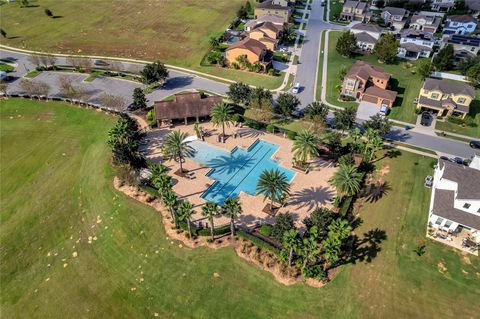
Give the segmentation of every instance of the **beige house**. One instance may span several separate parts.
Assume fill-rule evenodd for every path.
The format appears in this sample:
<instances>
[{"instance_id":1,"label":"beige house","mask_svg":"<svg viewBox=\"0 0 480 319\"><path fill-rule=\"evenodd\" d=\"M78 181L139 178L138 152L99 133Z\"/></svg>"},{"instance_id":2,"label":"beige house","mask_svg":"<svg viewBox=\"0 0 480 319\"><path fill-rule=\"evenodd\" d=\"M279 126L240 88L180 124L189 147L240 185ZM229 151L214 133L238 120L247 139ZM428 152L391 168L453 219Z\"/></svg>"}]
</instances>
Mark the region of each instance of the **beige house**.
<instances>
[{"instance_id":1,"label":"beige house","mask_svg":"<svg viewBox=\"0 0 480 319\"><path fill-rule=\"evenodd\" d=\"M413 15L409 24L409 29L430 33L436 33L441 23L442 18L434 15L433 15L414 14L416 15Z\"/></svg>"},{"instance_id":2,"label":"beige house","mask_svg":"<svg viewBox=\"0 0 480 319\"><path fill-rule=\"evenodd\" d=\"M404 29L404 28L406 24L410 13L409 11L402 8L392 7L385 7L382 11L381 16L387 25L394 29L393 31L398 32Z\"/></svg>"},{"instance_id":3,"label":"beige house","mask_svg":"<svg viewBox=\"0 0 480 319\"><path fill-rule=\"evenodd\" d=\"M285 22L283 18L279 16L271 14L266 14L261 16L256 19L249 20L245 25L245 31L249 32L250 31L261 25L266 22L268 22L283 28Z\"/></svg>"},{"instance_id":4,"label":"beige house","mask_svg":"<svg viewBox=\"0 0 480 319\"><path fill-rule=\"evenodd\" d=\"M283 18L284 23L288 22L291 16L292 12L292 8L288 5L290 1L284 0L268 0L258 4L255 9L254 14L257 19L264 15L274 15L279 16Z\"/></svg>"},{"instance_id":5,"label":"beige house","mask_svg":"<svg viewBox=\"0 0 480 319\"><path fill-rule=\"evenodd\" d=\"M428 78L430 79L426 79L420 92L418 100L417 109L430 111L439 115L437 116L453 116L463 118L468 114L470 105L475 96L475 89L466 83L454 82Z\"/></svg>"},{"instance_id":6,"label":"beige house","mask_svg":"<svg viewBox=\"0 0 480 319\"><path fill-rule=\"evenodd\" d=\"M231 45L225 50L226 54L225 58L229 64L238 63L238 58L243 55L249 63L254 63L259 62L266 70L271 62L271 55L266 45L259 41L248 37Z\"/></svg>"},{"instance_id":7,"label":"beige house","mask_svg":"<svg viewBox=\"0 0 480 319\"><path fill-rule=\"evenodd\" d=\"M347 0L344 4L340 18L341 20L350 21L357 21L368 22L371 20L372 14L369 10L369 5L365 2Z\"/></svg>"},{"instance_id":8,"label":"beige house","mask_svg":"<svg viewBox=\"0 0 480 319\"><path fill-rule=\"evenodd\" d=\"M249 32L249 37L253 39L257 40L264 44L267 48L272 51L276 50L276 47L278 43L278 40L283 29L283 25L282 27L269 22L265 22L255 28Z\"/></svg>"}]
</instances>

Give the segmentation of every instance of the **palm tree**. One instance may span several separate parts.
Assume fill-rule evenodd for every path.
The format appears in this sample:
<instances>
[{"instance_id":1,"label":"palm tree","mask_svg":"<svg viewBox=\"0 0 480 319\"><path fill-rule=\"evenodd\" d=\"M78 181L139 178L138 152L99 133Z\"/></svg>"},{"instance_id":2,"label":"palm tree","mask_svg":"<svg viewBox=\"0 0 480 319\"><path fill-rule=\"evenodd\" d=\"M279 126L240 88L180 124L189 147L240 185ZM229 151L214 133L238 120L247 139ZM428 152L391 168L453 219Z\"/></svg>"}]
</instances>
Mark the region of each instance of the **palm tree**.
<instances>
[{"instance_id":1,"label":"palm tree","mask_svg":"<svg viewBox=\"0 0 480 319\"><path fill-rule=\"evenodd\" d=\"M228 217L230 217L231 237L233 238L235 234L235 221L243 211L240 203L238 199L239 198L228 198L225 202L223 206L224 214Z\"/></svg>"},{"instance_id":2,"label":"palm tree","mask_svg":"<svg viewBox=\"0 0 480 319\"><path fill-rule=\"evenodd\" d=\"M219 104L214 105L211 111L211 119L214 126L218 126L221 125L222 127L222 135L225 136L225 125L229 127L232 122L232 118L234 111L231 105L223 103L219 103Z\"/></svg>"},{"instance_id":3,"label":"palm tree","mask_svg":"<svg viewBox=\"0 0 480 319\"><path fill-rule=\"evenodd\" d=\"M371 161L374 159L375 153L383 147L383 141L382 137L378 136L375 136L370 142L370 150L371 148L370 161Z\"/></svg>"},{"instance_id":4,"label":"palm tree","mask_svg":"<svg viewBox=\"0 0 480 319\"><path fill-rule=\"evenodd\" d=\"M339 238L340 241L342 241L350 236L352 228L348 222L348 221L344 219L339 218L335 220L334 220L331 225L328 226L329 232L334 233L331 235L335 234L335 236Z\"/></svg>"},{"instance_id":5,"label":"palm tree","mask_svg":"<svg viewBox=\"0 0 480 319\"><path fill-rule=\"evenodd\" d=\"M284 196L289 194L290 187L289 183L285 174L277 169L273 169L271 170L264 170L261 174L259 178L256 189L258 194L263 194L267 198L271 200L270 208L272 211L274 201L280 201Z\"/></svg>"},{"instance_id":6,"label":"palm tree","mask_svg":"<svg viewBox=\"0 0 480 319\"><path fill-rule=\"evenodd\" d=\"M148 165L148 168L152 175L152 177L156 177L166 172L166 170L167 170L165 166L159 163L152 163Z\"/></svg>"},{"instance_id":7,"label":"palm tree","mask_svg":"<svg viewBox=\"0 0 480 319\"><path fill-rule=\"evenodd\" d=\"M172 178L168 175L164 173L160 174L162 175L155 176L152 178L151 183L160 193L164 193L166 191L170 190L172 185Z\"/></svg>"},{"instance_id":8,"label":"palm tree","mask_svg":"<svg viewBox=\"0 0 480 319\"><path fill-rule=\"evenodd\" d=\"M366 156L367 150L368 152L370 142L375 138L379 136L378 132L375 130L371 128L367 128L364 135L367 141L365 147L364 153Z\"/></svg>"},{"instance_id":9,"label":"palm tree","mask_svg":"<svg viewBox=\"0 0 480 319\"><path fill-rule=\"evenodd\" d=\"M289 250L288 265L292 265L293 253L296 252L300 247L300 240L298 231L296 229L292 229L290 230L285 232L283 236L283 246Z\"/></svg>"},{"instance_id":10,"label":"palm tree","mask_svg":"<svg viewBox=\"0 0 480 319\"><path fill-rule=\"evenodd\" d=\"M320 252L320 249L318 245L318 230L317 226L313 226L309 231L308 236L303 238L301 244L300 253L303 258L303 264L302 268L306 267L309 261L312 262L316 262Z\"/></svg>"},{"instance_id":11,"label":"palm tree","mask_svg":"<svg viewBox=\"0 0 480 319\"><path fill-rule=\"evenodd\" d=\"M193 156L194 150L185 139L189 136L185 133L180 131L175 131L168 134L165 141L163 148L163 152L166 157L171 160L178 160L180 164L180 172L183 172L182 161L183 163L184 158Z\"/></svg>"},{"instance_id":12,"label":"palm tree","mask_svg":"<svg viewBox=\"0 0 480 319\"><path fill-rule=\"evenodd\" d=\"M295 160L303 164L305 164L310 158L320 155L317 148L318 140L317 136L308 130L305 130L296 136L292 149Z\"/></svg>"},{"instance_id":13,"label":"palm tree","mask_svg":"<svg viewBox=\"0 0 480 319\"><path fill-rule=\"evenodd\" d=\"M195 213L194 209L193 211L194 205L186 200L179 205L178 210L179 215L178 218L183 221L184 219L186 222L188 227L189 237L191 240L192 238L191 225L191 219L192 217Z\"/></svg>"},{"instance_id":14,"label":"palm tree","mask_svg":"<svg viewBox=\"0 0 480 319\"><path fill-rule=\"evenodd\" d=\"M340 164L339 170L334 174L330 182L336 189L341 195L351 196L356 194L360 189L360 185L362 177L362 174L358 172L355 166L346 164Z\"/></svg>"},{"instance_id":15,"label":"palm tree","mask_svg":"<svg viewBox=\"0 0 480 319\"><path fill-rule=\"evenodd\" d=\"M176 227L178 227L177 222L177 220L175 210L178 201L178 197L175 192L171 190L167 190L166 192L162 194L162 200L165 206L170 212L172 218Z\"/></svg>"},{"instance_id":16,"label":"palm tree","mask_svg":"<svg viewBox=\"0 0 480 319\"><path fill-rule=\"evenodd\" d=\"M219 213L219 209L218 205L214 202L207 202L202 208L202 210L201 215L207 217L207 218L210 224L211 236L212 242L215 238L214 237L214 219Z\"/></svg>"}]
</instances>

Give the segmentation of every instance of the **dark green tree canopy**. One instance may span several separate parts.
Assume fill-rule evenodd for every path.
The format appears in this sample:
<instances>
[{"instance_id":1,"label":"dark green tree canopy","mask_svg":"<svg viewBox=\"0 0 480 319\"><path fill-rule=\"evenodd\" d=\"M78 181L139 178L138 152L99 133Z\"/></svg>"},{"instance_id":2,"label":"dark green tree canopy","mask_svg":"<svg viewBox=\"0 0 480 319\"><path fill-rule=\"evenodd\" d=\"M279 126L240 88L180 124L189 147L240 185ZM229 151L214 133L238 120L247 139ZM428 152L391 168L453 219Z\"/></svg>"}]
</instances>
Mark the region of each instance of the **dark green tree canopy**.
<instances>
[{"instance_id":1,"label":"dark green tree canopy","mask_svg":"<svg viewBox=\"0 0 480 319\"><path fill-rule=\"evenodd\" d=\"M145 65L144 69L140 72L140 73L142 77L142 81L146 84L152 84L157 82L161 84L162 83L166 80L169 74L169 72L165 65L159 61L149 64Z\"/></svg>"},{"instance_id":2,"label":"dark green tree canopy","mask_svg":"<svg viewBox=\"0 0 480 319\"><path fill-rule=\"evenodd\" d=\"M242 104L246 105L249 104L252 90L251 89L248 85L241 82L236 82L238 83L232 83L229 87L229 91L227 92L227 96L236 104Z\"/></svg>"},{"instance_id":3,"label":"dark green tree canopy","mask_svg":"<svg viewBox=\"0 0 480 319\"><path fill-rule=\"evenodd\" d=\"M348 130L352 128L355 122L356 116L356 112L355 108L351 107L347 107L342 110L338 111L334 113L334 118L335 128L341 130Z\"/></svg>"},{"instance_id":4,"label":"dark green tree canopy","mask_svg":"<svg viewBox=\"0 0 480 319\"><path fill-rule=\"evenodd\" d=\"M344 57L353 57L357 48L356 39L355 35L351 32L350 31L346 31L342 33L337 42L336 47L337 52L343 56Z\"/></svg>"},{"instance_id":5,"label":"dark green tree canopy","mask_svg":"<svg viewBox=\"0 0 480 319\"><path fill-rule=\"evenodd\" d=\"M133 92L133 103L134 109L139 109L143 110L146 109L147 105L147 100L143 91L141 88L135 88Z\"/></svg>"},{"instance_id":6,"label":"dark green tree canopy","mask_svg":"<svg viewBox=\"0 0 480 319\"><path fill-rule=\"evenodd\" d=\"M455 59L454 54L454 50L453 45L449 44L448 44L440 50L434 58L433 63L436 69L440 71L448 70L452 68L453 67L453 63Z\"/></svg>"},{"instance_id":7,"label":"dark green tree canopy","mask_svg":"<svg viewBox=\"0 0 480 319\"><path fill-rule=\"evenodd\" d=\"M276 112L285 116L291 116L292 112L300 105L300 103L299 99L295 96L289 93L281 93L277 99L276 110Z\"/></svg>"},{"instance_id":8,"label":"dark green tree canopy","mask_svg":"<svg viewBox=\"0 0 480 319\"><path fill-rule=\"evenodd\" d=\"M392 63L395 61L399 46L399 42L392 33L389 33L380 38L380 39L375 46L373 53L376 54L380 61L387 63Z\"/></svg>"},{"instance_id":9,"label":"dark green tree canopy","mask_svg":"<svg viewBox=\"0 0 480 319\"><path fill-rule=\"evenodd\" d=\"M369 120L365 121L363 124L364 128L366 129L370 128L377 131L380 135L384 135L388 133L391 129L391 124L388 118L384 117L379 114L374 114L376 115L371 116Z\"/></svg>"}]
</instances>

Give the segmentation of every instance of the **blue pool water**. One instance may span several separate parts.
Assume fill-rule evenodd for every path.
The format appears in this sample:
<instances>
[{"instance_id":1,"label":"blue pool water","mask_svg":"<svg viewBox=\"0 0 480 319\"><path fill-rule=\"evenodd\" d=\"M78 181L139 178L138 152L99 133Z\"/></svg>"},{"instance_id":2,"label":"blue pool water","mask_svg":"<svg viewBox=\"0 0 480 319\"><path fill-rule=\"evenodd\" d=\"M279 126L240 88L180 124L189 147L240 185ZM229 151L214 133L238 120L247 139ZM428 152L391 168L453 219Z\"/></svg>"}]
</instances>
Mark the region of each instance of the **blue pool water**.
<instances>
[{"instance_id":1,"label":"blue pool water","mask_svg":"<svg viewBox=\"0 0 480 319\"><path fill-rule=\"evenodd\" d=\"M236 148L229 152L200 141L193 141L190 145L196 150L193 159L198 162L213 169L206 175L216 181L201 195L205 200L215 202L221 205L228 198L238 196L242 191L252 195L256 195L256 187L260 174L265 170L278 169L285 174L290 183L295 174L293 171L280 167L278 163L271 158L278 148L278 146L261 140L258 140L246 150L240 148Z\"/></svg>"}]
</instances>

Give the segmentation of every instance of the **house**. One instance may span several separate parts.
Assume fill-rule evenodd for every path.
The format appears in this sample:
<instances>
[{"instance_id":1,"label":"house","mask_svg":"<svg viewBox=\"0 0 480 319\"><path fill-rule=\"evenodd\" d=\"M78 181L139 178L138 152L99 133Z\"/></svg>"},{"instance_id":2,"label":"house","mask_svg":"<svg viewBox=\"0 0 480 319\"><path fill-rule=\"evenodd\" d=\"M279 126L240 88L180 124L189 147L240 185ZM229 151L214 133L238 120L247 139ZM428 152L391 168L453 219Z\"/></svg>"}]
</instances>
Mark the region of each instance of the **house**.
<instances>
[{"instance_id":1,"label":"house","mask_svg":"<svg viewBox=\"0 0 480 319\"><path fill-rule=\"evenodd\" d=\"M442 48L450 43L454 47L455 56L458 58L473 57L477 55L480 49L480 37L469 36L463 35L458 35L454 34L449 36L444 36L442 43Z\"/></svg>"},{"instance_id":2,"label":"house","mask_svg":"<svg viewBox=\"0 0 480 319\"><path fill-rule=\"evenodd\" d=\"M410 30L409 30L401 35L400 44L398 51L398 55L399 57L413 60L417 60L418 58L423 57L427 58L430 57L433 51L434 41L430 33L426 33Z\"/></svg>"},{"instance_id":3,"label":"house","mask_svg":"<svg viewBox=\"0 0 480 319\"><path fill-rule=\"evenodd\" d=\"M469 107L475 96L475 89L471 86L465 83L455 82L428 78L425 81L419 95L417 109L434 113L440 116L451 116L463 118L469 113Z\"/></svg>"},{"instance_id":4,"label":"house","mask_svg":"<svg viewBox=\"0 0 480 319\"><path fill-rule=\"evenodd\" d=\"M248 32L260 25L266 22L272 23L272 24L283 27L285 23L284 19L280 16L272 14L266 14L261 16L256 19L249 20L249 21L245 23L245 28L244 30Z\"/></svg>"},{"instance_id":5,"label":"house","mask_svg":"<svg viewBox=\"0 0 480 319\"><path fill-rule=\"evenodd\" d=\"M358 23L352 26L350 31L355 35L357 41L357 45L359 49L363 52L371 52L376 44L380 38L382 34L382 28L375 24Z\"/></svg>"},{"instance_id":6,"label":"house","mask_svg":"<svg viewBox=\"0 0 480 319\"><path fill-rule=\"evenodd\" d=\"M400 32L405 26L409 15L409 11L405 9L401 8L393 7L386 7L382 10L381 15L381 17L385 22L387 25L391 27L392 31Z\"/></svg>"},{"instance_id":7,"label":"house","mask_svg":"<svg viewBox=\"0 0 480 319\"><path fill-rule=\"evenodd\" d=\"M259 62L264 68L266 70L271 63L272 57L266 46L261 42L255 39L249 37L232 44L226 49L226 53L225 58L229 64L238 63L238 57L244 56L249 63Z\"/></svg>"},{"instance_id":8,"label":"house","mask_svg":"<svg viewBox=\"0 0 480 319\"><path fill-rule=\"evenodd\" d=\"M441 11L445 12L450 10L451 9L455 6L455 0L432 0L430 6L431 4L431 10L434 11Z\"/></svg>"},{"instance_id":9,"label":"house","mask_svg":"<svg viewBox=\"0 0 480 319\"><path fill-rule=\"evenodd\" d=\"M480 242L480 158L477 154L473 159L469 166L465 166L442 159L439 160L434 172L433 182L428 217L428 224L430 229L444 231L448 234L457 237L461 234L463 238L469 238L472 243L472 252L477 253L476 247ZM453 238L444 242L451 245Z\"/></svg>"},{"instance_id":10,"label":"house","mask_svg":"<svg viewBox=\"0 0 480 319\"><path fill-rule=\"evenodd\" d=\"M258 40L266 46L268 50L272 51L276 50L277 46L281 33L283 29L283 26L279 26L274 24L270 22L265 22L253 29L249 32L248 36L252 39Z\"/></svg>"},{"instance_id":11,"label":"house","mask_svg":"<svg viewBox=\"0 0 480 319\"><path fill-rule=\"evenodd\" d=\"M473 17L469 15L453 15L447 17L445 23L443 30L443 34L466 34L474 32L477 26L477 20Z\"/></svg>"},{"instance_id":12,"label":"house","mask_svg":"<svg viewBox=\"0 0 480 319\"><path fill-rule=\"evenodd\" d=\"M352 21L357 21L368 22L371 20L372 14L369 10L369 5L365 2L348 0L344 3L340 18L341 20Z\"/></svg>"},{"instance_id":13,"label":"house","mask_svg":"<svg viewBox=\"0 0 480 319\"><path fill-rule=\"evenodd\" d=\"M292 12L292 8L288 5L288 1L282 0L268 0L258 4L255 8L254 13L256 19L257 19L264 15L274 15L282 17L284 23L288 22L291 16Z\"/></svg>"},{"instance_id":14,"label":"house","mask_svg":"<svg viewBox=\"0 0 480 319\"><path fill-rule=\"evenodd\" d=\"M157 122L157 126L161 127L164 122L170 123L173 120L183 119L187 125L188 118L194 118L198 120L200 118L209 116L212 108L215 104L222 103L222 98L218 96L208 96L198 92L189 92L175 95L175 99L172 101L154 101L154 108L155 118Z\"/></svg>"},{"instance_id":15,"label":"house","mask_svg":"<svg viewBox=\"0 0 480 319\"><path fill-rule=\"evenodd\" d=\"M471 15L478 18L478 17L480 14L480 1L476 0L465 0L465 3L468 8L470 11Z\"/></svg>"},{"instance_id":16,"label":"house","mask_svg":"<svg viewBox=\"0 0 480 319\"><path fill-rule=\"evenodd\" d=\"M350 69L344 78L342 86L342 95L350 96L359 101L364 101L376 104L381 107L392 107L396 98L397 92L386 89L389 86L390 74L385 73L382 68L375 67L363 61L357 61Z\"/></svg>"},{"instance_id":17,"label":"house","mask_svg":"<svg viewBox=\"0 0 480 319\"><path fill-rule=\"evenodd\" d=\"M409 24L409 29L417 31L427 32L432 34L437 32L442 20L442 18L434 15L415 14L412 17Z\"/></svg>"}]
</instances>

